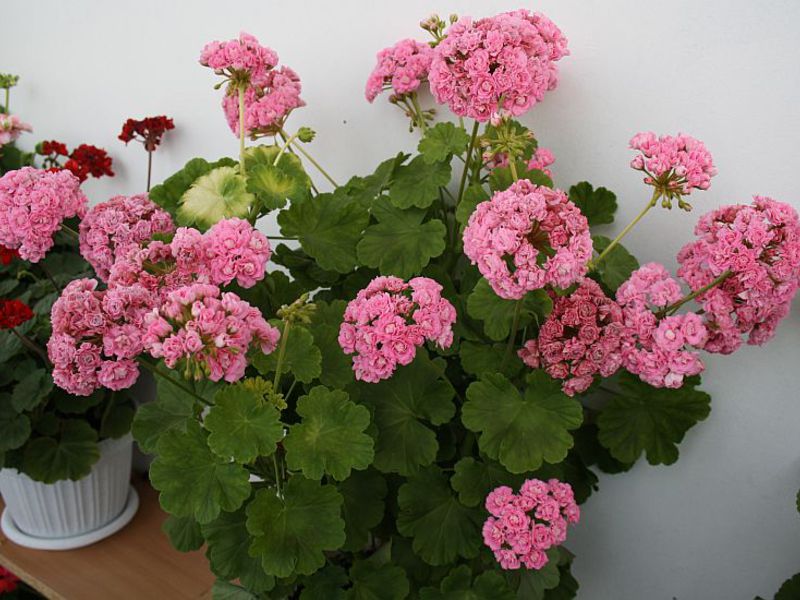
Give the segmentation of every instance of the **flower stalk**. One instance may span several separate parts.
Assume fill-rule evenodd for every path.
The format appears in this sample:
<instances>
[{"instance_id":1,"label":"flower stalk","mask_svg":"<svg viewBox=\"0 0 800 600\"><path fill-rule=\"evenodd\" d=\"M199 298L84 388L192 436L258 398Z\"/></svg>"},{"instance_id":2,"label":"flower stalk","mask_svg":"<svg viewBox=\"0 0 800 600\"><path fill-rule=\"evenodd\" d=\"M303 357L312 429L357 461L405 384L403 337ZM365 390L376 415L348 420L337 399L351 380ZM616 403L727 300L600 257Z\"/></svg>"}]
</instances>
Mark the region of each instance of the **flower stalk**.
<instances>
[{"instance_id":1,"label":"flower stalk","mask_svg":"<svg viewBox=\"0 0 800 600\"><path fill-rule=\"evenodd\" d=\"M595 269L600 262L606 257L646 214L656 205L661 193L658 189L655 189L649 202L639 214L620 232L604 250L600 253L598 257L589 263L589 270Z\"/></svg>"}]
</instances>

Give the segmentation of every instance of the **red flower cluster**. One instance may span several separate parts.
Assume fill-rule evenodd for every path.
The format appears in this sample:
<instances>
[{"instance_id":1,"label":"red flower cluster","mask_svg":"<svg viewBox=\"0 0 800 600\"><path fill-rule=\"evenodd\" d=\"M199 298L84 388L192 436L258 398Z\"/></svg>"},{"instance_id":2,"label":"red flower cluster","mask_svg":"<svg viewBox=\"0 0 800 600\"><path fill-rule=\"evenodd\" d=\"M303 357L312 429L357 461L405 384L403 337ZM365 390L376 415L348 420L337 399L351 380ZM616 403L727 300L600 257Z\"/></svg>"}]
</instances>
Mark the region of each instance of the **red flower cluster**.
<instances>
[{"instance_id":1,"label":"red flower cluster","mask_svg":"<svg viewBox=\"0 0 800 600\"><path fill-rule=\"evenodd\" d=\"M64 169L71 171L82 183L90 176L97 178L104 176L115 176L112 167L112 160L105 150L88 144L81 144L70 153L65 143L54 140L41 142L37 148L37 152L44 157L43 167L51 171L58 171ZM62 165L59 157L66 157L67 161Z\"/></svg>"},{"instance_id":2,"label":"red flower cluster","mask_svg":"<svg viewBox=\"0 0 800 600\"><path fill-rule=\"evenodd\" d=\"M134 140L142 142L145 148L149 152L154 152L161 142L162 137L166 131L174 129L174 123L172 119L162 115L162 116L149 117L139 120L129 118L124 124L121 132L118 138L126 143Z\"/></svg>"},{"instance_id":3,"label":"red flower cluster","mask_svg":"<svg viewBox=\"0 0 800 600\"><path fill-rule=\"evenodd\" d=\"M0 245L0 262L3 266L7 266L11 263L14 258L19 258L19 253L17 249L11 249L4 246Z\"/></svg>"},{"instance_id":4,"label":"red flower cluster","mask_svg":"<svg viewBox=\"0 0 800 600\"><path fill-rule=\"evenodd\" d=\"M26 322L35 315L29 306L18 300L0 299L0 329L11 329L20 325Z\"/></svg>"},{"instance_id":5,"label":"red flower cluster","mask_svg":"<svg viewBox=\"0 0 800 600\"><path fill-rule=\"evenodd\" d=\"M16 590L18 586L19 578L8 570L0 566L0 595L12 592Z\"/></svg>"},{"instance_id":6,"label":"red flower cluster","mask_svg":"<svg viewBox=\"0 0 800 600\"><path fill-rule=\"evenodd\" d=\"M79 178L81 182L85 181L90 175L96 178L104 176L115 176L111 168L112 164L112 159L108 155L106 151L98 147L86 144L82 144L74 149L70 155L69 160L65 163L64 168L70 171Z\"/></svg>"},{"instance_id":7,"label":"red flower cluster","mask_svg":"<svg viewBox=\"0 0 800 600\"><path fill-rule=\"evenodd\" d=\"M45 156L69 156L69 152L65 144L54 140L46 141L41 143L41 148L39 153Z\"/></svg>"}]
</instances>

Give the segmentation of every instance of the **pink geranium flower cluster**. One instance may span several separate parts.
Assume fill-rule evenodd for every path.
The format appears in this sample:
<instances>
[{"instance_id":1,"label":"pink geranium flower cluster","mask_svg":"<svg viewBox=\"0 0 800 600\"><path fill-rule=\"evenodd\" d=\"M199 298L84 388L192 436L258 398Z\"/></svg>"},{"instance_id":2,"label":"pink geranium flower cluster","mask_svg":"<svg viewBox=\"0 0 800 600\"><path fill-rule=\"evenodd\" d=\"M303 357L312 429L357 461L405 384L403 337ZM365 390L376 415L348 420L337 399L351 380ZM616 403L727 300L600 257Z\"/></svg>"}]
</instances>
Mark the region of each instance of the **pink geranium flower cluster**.
<instances>
[{"instance_id":1,"label":"pink geranium flower cluster","mask_svg":"<svg viewBox=\"0 0 800 600\"><path fill-rule=\"evenodd\" d=\"M486 496L485 507L490 514L483 526L483 541L492 551L501 568L508 570L516 570L523 566L528 569L540 570L548 563L547 550L566 541L568 524L579 522L580 510L574 498L572 487L553 478L546 482L536 479L528 479L522 485L518 495L508 486L500 486Z\"/></svg>"},{"instance_id":2,"label":"pink geranium flower cluster","mask_svg":"<svg viewBox=\"0 0 800 600\"><path fill-rule=\"evenodd\" d=\"M271 248L266 237L245 220L232 218L219 221L204 234L195 229L184 227L178 229L169 243L156 240L143 247L132 249L117 259L110 269L109 285L128 285L139 284L165 298L168 293L177 288L194 282L227 285L235 281L244 288L249 288L264 277L266 265L271 255Z\"/></svg>"},{"instance_id":3,"label":"pink geranium flower cluster","mask_svg":"<svg viewBox=\"0 0 800 600\"><path fill-rule=\"evenodd\" d=\"M703 348L709 334L700 317L694 313L666 316L660 319L654 311L665 309L682 298L680 286L670 275L665 267L657 263L647 263L634 272L630 278L618 288L616 298L622 307L625 330L623 335L622 352L624 368L654 387L680 388L685 377L698 374L705 368L694 348Z\"/></svg>"},{"instance_id":4,"label":"pink geranium flower cluster","mask_svg":"<svg viewBox=\"0 0 800 600\"><path fill-rule=\"evenodd\" d=\"M6 173L0 180L0 245L13 249L18 249L21 257L31 262L39 262L54 244L53 236L60 228L65 219L77 216L81 217L85 214L87 199L80 189L80 180L68 171L51 172L28 167Z\"/></svg>"},{"instance_id":5,"label":"pink geranium flower cluster","mask_svg":"<svg viewBox=\"0 0 800 600\"><path fill-rule=\"evenodd\" d=\"M278 57L274 50L260 45L257 39L252 35L245 32L241 32L238 39L223 41L214 41L207 43L201 51L200 64L212 68L217 74L229 76L241 76L245 74L254 85L261 85L267 77L267 72L278 64Z\"/></svg>"},{"instance_id":6,"label":"pink geranium flower cluster","mask_svg":"<svg viewBox=\"0 0 800 600\"><path fill-rule=\"evenodd\" d=\"M468 17L460 19L448 29L446 37L435 48L429 76L432 92L438 102L447 104L456 115L470 117L484 123L498 113L521 115L542 98L545 92L554 88L557 83L557 61L568 54L567 41L560 30L546 17L538 13L532 14L525 10L518 10L474 21Z\"/></svg>"},{"instance_id":7,"label":"pink geranium flower cluster","mask_svg":"<svg viewBox=\"0 0 800 600\"><path fill-rule=\"evenodd\" d=\"M347 305L339 333L338 342L346 354L357 354L352 361L356 379L372 383L389 378L399 365L407 365L413 361L418 347L428 340L443 348L449 347L453 340L452 326L456 318L456 311L450 302L441 296L442 286L433 280L425 277L412 278L408 283L397 277L378 276Z\"/></svg>"},{"instance_id":8,"label":"pink geranium flower cluster","mask_svg":"<svg viewBox=\"0 0 800 600\"><path fill-rule=\"evenodd\" d=\"M644 183L654 186L665 195L664 201L668 207L670 198L690 194L693 189L705 190L709 188L711 178L717 174L712 157L702 142L686 134L657 136L652 132L643 132L635 135L630 141L630 147L640 152L631 162L631 167L645 173ZM681 207L691 207L681 201Z\"/></svg>"},{"instance_id":9,"label":"pink geranium flower cluster","mask_svg":"<svg viewBox=\"0 0 800 600\"><path fill-rule=\"evenodd\" d=\"M147 195L116 196L91 208L80 223L80 254L91 264L100 280L107 281L116 258L139 248L154 236L172 233L175 227L169 214L148 199Z\"/></svg>"},{"instance_id":10,"label":"pink geranium flower cluster","mask_svg":"<svg viewBox=\"0 0 800 600\"><path fill-rule=\"evenodd\" d=\"M257 38L242 31L238 39L222 42L216 41L206 44L201 53L200 64L214 69L217 74L225 76L230 81L222 104L229 126L235 134L239 136L239 90L244 88L244 112L245 130L248 135L275 134L280 130L288 114L294 109L306 105L300 97L301 87L299 78L293 70L285 66L276 69L279 57L274 50L260 45Z\"/></svg>"},{"instance_id":11,"label":"pink geranium flower cluster","mask_svg":"<svg viewBox=\"0 0 800 600\"><path fill-rule=\"evenodd\" d=\"M21 121L19 117L15 115L0 114L0 147L14 141L24 132L33 132L31 125Z\"/></svg>"},{"instance_id":12,"label":"pink geranium flower cluster","mask_svg":"<svg viewBox=\"0 0 800 600\"><path fill-rule=\"evenodd\" d=\"M367 80L365 93L367 100L371 102L385 89L391 89L400 96L416 91L427 78L433 56L433 50L428 44L409 39L405 39L398 42L393 46L381 50L377 55L377 64Z\"/></svg>"},{"instance_id":13,"label":"pink geranium flower cluster","mask_svg":"<svg viewBox=\"0 0 800 600\"><path fill-rule=\"evenodd\" d=\"M268 71L261 84L248 87L244 96L245 111L244 116L245 130L248 135L264 134L265 135L277 133L292 110L306 105L300 97L301 87L299 76L290 68L283 66L277 69ZM239 135L239 104L238 95L230 94L223 97L223 107L230 129L234 134Z\"/></svg>"},{"instance_id":14,"label":"pink geranium flower cluster","mask_svg":"<svg viewBox=\"0 0 800 600\"><path fill-rule=\"evenodd\" d=\"M684 246L678 255L679 266L678 275L694 290L699 290L725 273L731 273L723 282L697 297L697 302L703 307L703 317L711 335L703 348L708 351L728 354L739 348L745 335L749 344L760 345L771 339L780 320L786 316L800 283L800 220L796 211L789 205L764 197L756 197L752 204L726 206L705 215L699 220L695 230L698 239Z\"/></svg>"},{"instance_id":15,"label":"pink geranium flower cluster","mask_svg":"<svg viewBox=\"0 0 800 600\"><path fill-rule=\"evenodd\" d=\"M555 157L551 150L543 147L539 147L535 151L528 163L526 167L530 170L537 169L542 171L550 177L552 177L552 173L548 167L555 163Z\"/></svg>"},{"instance_id":16,"label":"pink geranium flower cluster","mask_svg":"<svg viewBox=\"0 0 800 600\"><path fill-rule=\"evenodd\" d=\"M592 243L586 218L562 191L535 185L527 180L519 180L506 190L495 193L491 200L480 203L471 216L463 235L465 253L489 282L496 293L505 299L520 299L529 291L550 285L565 289L580 279L587 271L587 265L592 253Z\"/></svg>"},{"instance_id":17,"label":"pink geranium flower cluster","mask_svg":"<svg viewBox=\"0 0 800 600\"><path fill-rule=\"evenodd\" d=\"M78 279L69 283L51 309L52 334L47 345L48 355L53 365L53 380L58 386L75 395L87 396L101 386L114 390L128 389L137 380L139 372L136 357L143 349L141 328L145 314L152 308L154 299L150 293L140 286L99 291L95 279Z\"/></svg>"},{"instance_id":18,"label":"pink geranium flower cluster","mask_svg":"<svg viewBox=\"0 0 800 600\"><path fill-rule=\"evenodd\" d=\"M163 358L168 367L175 368L181 362L187 375L199 378L206 376L214 382L223 379L228 382L237 381L243 376L247 365L246 355L251 346L257 347L266 355L274 351L280 336L280 331L265 321L260 311L230 292L222 293L216 285L192 284L170 292L162 306L145 315L143 340L144 348L155 358Z\"/></svg>"},{"instance_id":19,"label":"pink geranium flower cluster","mask_svg":"<svg viewBox=\"0 0 800 600\"><path fill-rule=\"evenodd\" d=\"M538 338L527 341L519 353L520 358L531 368L543 368L550 376L564 381L562 389L569 396L585 391L591 384L596 374L609 377L618 370L622 363L621 345L623 329L622 320L622 310L618 304L606 296L598 284L590 279L584 279L571 295L560 297L554 295L554 308L540 328Z\"/></svg>"}]
</instances>

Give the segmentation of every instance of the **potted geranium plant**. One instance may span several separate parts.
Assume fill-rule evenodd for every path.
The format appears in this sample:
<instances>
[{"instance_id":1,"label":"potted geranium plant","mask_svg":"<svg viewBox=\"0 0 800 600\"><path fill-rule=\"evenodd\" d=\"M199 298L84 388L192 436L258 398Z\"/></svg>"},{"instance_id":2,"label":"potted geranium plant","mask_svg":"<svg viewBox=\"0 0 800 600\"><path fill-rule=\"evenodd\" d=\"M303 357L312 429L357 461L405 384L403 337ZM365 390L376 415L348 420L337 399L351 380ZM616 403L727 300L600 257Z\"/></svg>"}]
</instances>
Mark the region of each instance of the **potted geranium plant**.
<instances>
[{"instance_id":1,"label":"potted geranium plant","mask_svg":"<svg viewBox=\"0 0 800 600\"><path fill-rule=\"evenodd\" d=\"M104 285L84 280L69 284L82 294L129 295L142 300L126 321L130 354L156 372L158 398L137 411L132 431L143 448L156 454L149 476L170 516L164 527L177 549L205 548L220 598L574 597L578 585L569 570L574 556L564 546L570 524L580 520L580 506L598 486L594 468L613 473L628 470L643 454L651 464L672 464L686 431L709 414L710 396L700 390L701 351L731 353L743 342L764 344L787 311L800 277L800 222L791 207L766 198L713 211L700 219L697 239L679 251L681 285L661 264L640 265L619 240L657 206L690 210L688 195L707 189L716 171L706 146L690 136L635 135L632 167L643 174L647 192L642 213L613 240L591 231L614 221L615 194L582 181L565 192L554 188L548 170L554 158L517 119L557 84L557 62L567 54L567 40L549 18L522 10L477 20L432 17L421 24L434 38L428 43L405 40L381 52L365 93L372 101L386 88L421 137L416 155L393 154L369 175L338 183L305 148L315 134L304 126L287 132L287 117L303 104L299 77L251 35L206 45L199 61L222 77L224 113L239 142L238 159L194 160L150 191L149 200L171 215L174 230L136 238L101 235L88 258ZM70 351L84 340L85 322L62 332L56 321L49 348L59 385L81 384L80 369ZM418 89L429 84L437 102L448 105L459 121L440 121L421 105ZM277 213L276 249L253 226L268 213ZM120 219L133 219L146 203L119 203ZM303 165L319 170L331 192L319 192ZM133 366L114 384L128 385L136 376ZM269 142L247 148L247 139Z\"/></svg>"},{"instance_id":2,"label":"potted geranium plant","mask_svg":"<svg viewBox=\"0 0 800 600\"><path fill-rule=\"evenodd\" d=\"M87 394L55 386L46 346L51 336L51 308L72 280L91 274L91 265L79 255L80 220L87 211L87 200L79 185L89 176L113 175L111 159L102 149L84 144L70 152L62 142L49 141L38 144L37 152L43 159L42 169L33 168L33 153L26 160L28 166L17 165L0 179L0 389L0 489L7 507L3 517L3 529L11 539L35 547L70 547L91 541L84 535L93 531L91 539L109 534L129 520L135 511L136 499L129 486L132 439L129 433L134 410L129 394L107 386ZM92 361L94 357L82 351L81 360ZM74 307L78 315L89 306Z\"/></svg>"}]
</instances>

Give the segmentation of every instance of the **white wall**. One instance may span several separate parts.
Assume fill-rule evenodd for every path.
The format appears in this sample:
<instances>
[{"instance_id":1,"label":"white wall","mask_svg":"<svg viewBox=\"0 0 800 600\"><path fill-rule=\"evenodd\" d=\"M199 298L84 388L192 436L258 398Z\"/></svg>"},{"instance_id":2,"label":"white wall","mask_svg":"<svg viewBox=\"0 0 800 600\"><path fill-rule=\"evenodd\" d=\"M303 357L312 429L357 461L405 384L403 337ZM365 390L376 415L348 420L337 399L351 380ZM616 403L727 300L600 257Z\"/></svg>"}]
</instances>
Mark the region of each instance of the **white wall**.
<instances>
[{"instance_id":1,"label":"white wall","mask_svg":"<svg viewBox=\"0 0 800 600\"><path fill-rule=\"evenodd\" d=\"M118 177L85 184L93 200L142 191L146 156L140 147L126 147L115 138L125 118L167 113L178 125L155 158L156 182L195 156L215 157L234 154L238 147L220 112L214 76L196 62L205 41L231 38L244 28L278 51L282 61L299 71L308 107L292 116L290 126L309 125L319 132L312 150L339 180L371 169L380 159L416 145L403 119L382 99L369 106L361 94L376 51L400 38L421 35L415 24L432 10L480 16L520 6L521 1L396 2L346 1L137 1L133 2L5 0L1 5L0 70L22 74L11 107L36 128L22 143L45 138L102 145L113 154ZM675 1L671 2L550 0L526 6L547 13L569 37L572 55L562 60L562 84L524 119L557 155L556 182L565 187L583 178L616 191L621 205L618 223L628 222L649 195L628 165L627 140L636 131L687 132L707 142L720 171L709 192L694 194L697 213L664 212L651 216L626 241L641 259L674 263L674 254L689 236L698 213L725 203L746 202L755 192L800 205L798 187L800 124L800 34L800 1ZM640 465L626 475L601 478L601 492L590 500L568 545L579 555L575 565L583 599L746 599L773 594L782 580L800 570L800 517L794 509L794 496L800 484L800 337L798 304L774 341L764 349L747 348L730 357L709 356L704 386L713 396L711 417L688 434L676 466L656 468Z\"/></svg>"}]
</instances>

